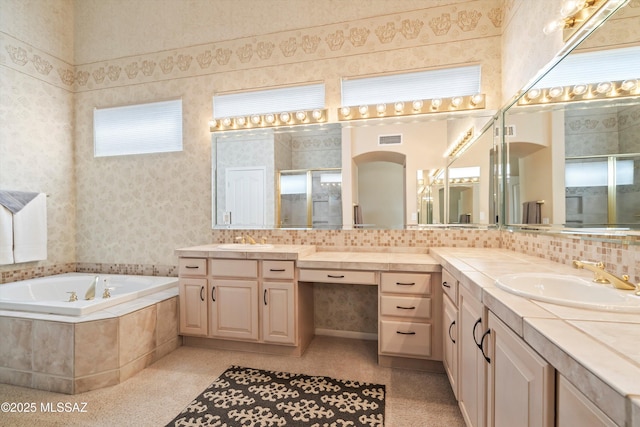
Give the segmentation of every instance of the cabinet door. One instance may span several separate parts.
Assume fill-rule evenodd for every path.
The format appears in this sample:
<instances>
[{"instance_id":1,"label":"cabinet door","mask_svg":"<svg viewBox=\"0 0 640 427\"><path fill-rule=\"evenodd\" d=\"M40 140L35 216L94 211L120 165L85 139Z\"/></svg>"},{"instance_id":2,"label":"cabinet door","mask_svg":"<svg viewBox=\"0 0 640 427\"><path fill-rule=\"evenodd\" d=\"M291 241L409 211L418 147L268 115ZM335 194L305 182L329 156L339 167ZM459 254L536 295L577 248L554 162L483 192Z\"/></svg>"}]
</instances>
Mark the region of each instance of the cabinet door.
<instances>
[{"instance_id":1,"label":"cabinet door","mask_svg":"<svg viewBox=\"0 0 640 427\"><path fill-rule=\"evenodd\" d=\"M460 322L458 346L459 364L458 381L459 387L458 394L459 406L468 427L484 427L486 423L486 413L485 409L486 399L486 362L477 344L480 340L486 326L486 320L482 303L471 294L466 288L459 286L458 291L459 296L458 317Z\"/></svg>"},{"instance_id":2,"label":"cabinet door","mask_svg":"<svg viewBox=\"0 0 640 427\"><path fill-rule=\"evenodd\" d=\"M207 279L201 278L180 278L179 283L180 328L180 333L187 335L207 335L207 304L206 300L207 284Z\"/></svg>"},{"instance_id":3,"label":"cabinet door","mask_svg":"<svg viewBox=\"0 0 640 427\"><path fill-rule=\"evenodd\" d=\"M229 338L244 340L258 340L258 281L232 280L212 280L209 291L210 309L210 329L209 334L214 337Z\"/></svg>"},{"instance_id":4,"label":"cabinet door","mask_svg":"<svg viewBox=\"0 0 640 427\"><path fill-rule=\"evenodd\" d=\"M458 356L457 352L458 328L458 322L457 320L458 312L457 308L446 295L443 295L443 364L451 385L455 397L458 398Z\"/></svg>"},{"instance_id":5,"label":"cabinet door","mask_svg":"<svg viewBox=\"0 0 640 427\"><path fill-rule=\"evenodd\" d=\"M613 427L617 425L582 393L565 378L561 375L557 375L557 391L556 426L561 427L584 426L596 426Z\"/></svg>"},{"instance_id":6,"label":"cabinet door","mask_svg":"<svg viewBox=\"0 0 640 427\"><path fill-rule=\"evenodd\" d=\"M492 313L489 313L489 322L490 333L489 344L485 346L490 360L488 367L488 425L498 427L520 426L525 427L541 427L554 426L554 369L520 338Z\"/></svg>"},{"instance_id":7,"label":"cabinet door","mask_svg":"<svg viewBox=\"0 0 640 427\"><path fill-rule=\"evenodd\" d=\"M268 342L286 344L295 344L295 300L294 296L295 290L293 283L271 282L263 282L262 299L263 308L262 313L262 337L263 341Z\"/></svg>"}]
</instances>

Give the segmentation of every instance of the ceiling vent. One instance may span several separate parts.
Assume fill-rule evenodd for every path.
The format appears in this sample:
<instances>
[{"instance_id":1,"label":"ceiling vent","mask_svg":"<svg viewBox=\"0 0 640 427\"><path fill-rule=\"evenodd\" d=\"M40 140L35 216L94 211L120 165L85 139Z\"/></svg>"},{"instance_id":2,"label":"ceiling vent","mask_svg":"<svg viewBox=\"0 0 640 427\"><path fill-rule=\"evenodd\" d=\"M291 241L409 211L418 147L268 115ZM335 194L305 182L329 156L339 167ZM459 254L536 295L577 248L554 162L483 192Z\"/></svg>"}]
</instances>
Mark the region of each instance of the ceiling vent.
<instances>
[{"instance_id":1,"label":"ceiling vent","mask_svg":"<svg viewBox=\"0 0 640 427\"><path fill-rule=\"evenodd\" d=\"M395 145L402 144L402 134L397 134L395 135L379 135L378 144L379 145Z\"/></svg>"},{"instance_id":2,"label":"ceiling vent","mask_svg":"<svg viewBox=\"0 0 640 427\"><path fill-rule=\"evenodd\" d=\"M504 127L504 135L507 137L515 137L516 135L516 130L515 125L508 125ZM495 126L494 130L494 134L495 138L500 136L500 128Z\"/></svg>"}]
</instances>

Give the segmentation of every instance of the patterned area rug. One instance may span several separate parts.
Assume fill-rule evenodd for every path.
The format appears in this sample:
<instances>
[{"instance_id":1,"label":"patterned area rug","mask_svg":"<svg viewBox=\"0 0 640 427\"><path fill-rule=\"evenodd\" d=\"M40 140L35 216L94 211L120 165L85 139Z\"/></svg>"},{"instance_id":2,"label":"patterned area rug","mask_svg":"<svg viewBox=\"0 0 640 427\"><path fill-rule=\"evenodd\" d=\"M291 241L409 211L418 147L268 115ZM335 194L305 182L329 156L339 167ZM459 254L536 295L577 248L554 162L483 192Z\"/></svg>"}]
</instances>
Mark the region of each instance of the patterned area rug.
<instances>
[{"instance_id":1,"label":"patterned area rug","mask_svg":"<svg viewBox=\"0 0 640 427\"><path fill-rule=\"evenodd\" d=\"M221 427L242 426L263 427L270 426L323 427L384 426L384 409L385 385L335 379L327 377L261 370L237 366L233 366L228 369L193 401L176 417L166 426L217 426Z\"/></svg>"}]
</instances>

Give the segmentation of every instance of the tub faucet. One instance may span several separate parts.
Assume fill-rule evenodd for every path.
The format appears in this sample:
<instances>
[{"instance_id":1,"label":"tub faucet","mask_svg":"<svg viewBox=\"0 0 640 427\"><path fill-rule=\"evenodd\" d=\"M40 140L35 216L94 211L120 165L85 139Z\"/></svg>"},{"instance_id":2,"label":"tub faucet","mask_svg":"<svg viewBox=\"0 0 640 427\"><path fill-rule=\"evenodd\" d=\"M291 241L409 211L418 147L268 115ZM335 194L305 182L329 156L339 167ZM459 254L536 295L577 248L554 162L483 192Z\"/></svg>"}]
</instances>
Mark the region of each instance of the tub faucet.
<instances>
[{"instance_id":1,"label":"tub faucet","mask_svg":"<svg viewBox=\"0 0 640 427\"><path fill-rule=\"evenodd\" d=\"M91 300L95 298L97 285L99 281L99 276L95 276L95 277L92 283L87 291L85 295L85 300Z\"/></svg>"},{"instance_id":2,"label":"tub faucet","mask_svg":"<svg viewBox=\"0 0 640 427\"><path fill-rule=\"evenodd\" d=\"M572 264L575 268L582 269L586 269L591 271L594 273L594 277L593 281L597 283L604 284L611 283L616 289L627 290L631 290L640 291L639 287L631 282L628 275L624 275L620 278L606 270L603 262L592 262L573 260Z\"/></svg>"}]
</instances>

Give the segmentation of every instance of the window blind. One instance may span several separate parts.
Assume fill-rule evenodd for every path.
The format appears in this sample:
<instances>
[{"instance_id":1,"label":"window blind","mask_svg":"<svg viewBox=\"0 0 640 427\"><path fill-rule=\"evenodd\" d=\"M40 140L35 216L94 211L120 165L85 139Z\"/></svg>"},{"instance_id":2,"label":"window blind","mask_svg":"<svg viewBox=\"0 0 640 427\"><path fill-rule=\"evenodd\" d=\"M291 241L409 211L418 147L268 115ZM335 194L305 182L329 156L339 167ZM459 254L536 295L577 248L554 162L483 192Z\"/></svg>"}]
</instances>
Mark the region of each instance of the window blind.
<instances>
[{"instance_id":1,"label":"window blind","mask_svg":"<svg viewBox=\"0 0 640 427\"><path fill-rule=\"evenodd\" d=\"M182 151L183 146L182 133L182 99L109 108L94 109L94 157L100 157L152 153Z\"/></svg>"},{"instance_id":2,"label":"window blind","mask_svg":"<svg viewBox=\"0 0 640 427\"><path fill-rule=\"evenodd\" d=\"M607 50L572 54L565 58L545 76L535 84L533 88L550 88L558 86L568 86L578 84L586 84L610 81L619 81L629 79L635 79L640 77L640 46Z\"/></svg>"},{"instance_id":3,"label":"window blind","mask_svg":"<svg viewBox=\"0 0 640 427\"><path fill-rule=\"evenodd\" d=\"M452 68L374 77L346 79L342 79L342 106L370 105L380 103L391 103L397 101L410 101L418 99L431 99L473 95L480 92L481 67L478 65Z\"/></svg>"},{"instance_id":4,"label":"window blind","mask_svg":"<svg viewBox=\"0 0 640 427\"><path fill-rule=\"evenodd\" d=\"M214 95L213 100L213 115L215 119L227 117L247 116L271 113L319 109L325 109L325 88L324 83L290 87L229 94Z\"/></svg>"}]
</instances>

